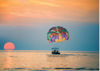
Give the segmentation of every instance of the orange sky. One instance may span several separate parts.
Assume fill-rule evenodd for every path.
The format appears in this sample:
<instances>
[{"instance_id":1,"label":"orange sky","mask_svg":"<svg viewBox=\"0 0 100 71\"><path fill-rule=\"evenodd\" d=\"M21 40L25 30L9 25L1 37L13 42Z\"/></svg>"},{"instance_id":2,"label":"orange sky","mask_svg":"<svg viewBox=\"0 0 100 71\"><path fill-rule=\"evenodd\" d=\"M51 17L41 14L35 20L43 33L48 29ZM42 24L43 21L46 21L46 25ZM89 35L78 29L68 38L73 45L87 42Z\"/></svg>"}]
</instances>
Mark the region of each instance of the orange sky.
<instances>
[{"instance_id":1,"label":"orange sky","mask_svg":"<svg viewBox=\"0 0 100 71\"><path fill-rule=\"evenodd\" d=\"M82 22L98 22L98 18L99 0L0 0L0 18L1 24L4 23L2 24L7 24L9 22L16 21L23 22L24 25L24 21L30 22L39 21L43 21L47 20L52 21L61 21Z\"/></svg>"}]
</instances>

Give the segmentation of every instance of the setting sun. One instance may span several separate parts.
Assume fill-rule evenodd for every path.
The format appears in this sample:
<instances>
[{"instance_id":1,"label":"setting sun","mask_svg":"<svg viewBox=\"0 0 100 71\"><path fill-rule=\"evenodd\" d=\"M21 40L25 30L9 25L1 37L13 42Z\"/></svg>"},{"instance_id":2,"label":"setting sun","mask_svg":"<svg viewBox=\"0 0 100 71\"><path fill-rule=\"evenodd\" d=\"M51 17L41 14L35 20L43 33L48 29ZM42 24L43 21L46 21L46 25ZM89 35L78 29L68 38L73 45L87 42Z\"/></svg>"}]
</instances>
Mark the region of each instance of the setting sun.
<instances>
[{"instance_id":1,"label":"setting sun","mask_svg":"<svg viewBox=\"0 0 100 71\"><path fill-rule=\"evenodd\" d=\"M14 50L15 49L15 45L11 42L7 42L4 46L4 49L7 50Z\"/></svg>"}]
</instances>

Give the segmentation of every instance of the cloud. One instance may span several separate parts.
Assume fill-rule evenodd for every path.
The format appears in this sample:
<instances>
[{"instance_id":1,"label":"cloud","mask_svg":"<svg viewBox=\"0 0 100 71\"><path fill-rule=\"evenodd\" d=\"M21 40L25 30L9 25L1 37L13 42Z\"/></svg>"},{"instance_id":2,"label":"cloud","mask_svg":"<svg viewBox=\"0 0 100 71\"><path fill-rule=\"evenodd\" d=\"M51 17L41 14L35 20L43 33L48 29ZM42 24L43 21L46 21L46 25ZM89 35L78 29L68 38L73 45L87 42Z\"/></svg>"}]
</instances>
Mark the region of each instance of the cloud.
<instances>
[{"instance_id":1,"label":"cloud","mask_svg":"<svg viewBox=\"0 0 100 71\"><path fill-rule=\"evenodd\" d=\"M61 6L53 3L43 1L39 0L41 1L38 0L36 1L34 1L34 3L47 6L54 7L59 7Z\"/></svg>"},{"instance_id":2,"label":"cloud","mask_svg":"<svg viewBox=\"0 0 100 71\"><path fill-rule=\"evenodd\" d=\"M10 23L10 24L17 20L18 21L20 21L24 26L25 21L29 22L34 23L34 21L39 21L44 22L45 20L52 21L57 21L74 22L98 22L99 8L99 4L98 0L56 0L52 1L48 0L5 0L7 1L3 0L0 0L0 20L1 24L5 24ZM28 19L33 19L31 20Z\"/></svg>"}]
</instances>

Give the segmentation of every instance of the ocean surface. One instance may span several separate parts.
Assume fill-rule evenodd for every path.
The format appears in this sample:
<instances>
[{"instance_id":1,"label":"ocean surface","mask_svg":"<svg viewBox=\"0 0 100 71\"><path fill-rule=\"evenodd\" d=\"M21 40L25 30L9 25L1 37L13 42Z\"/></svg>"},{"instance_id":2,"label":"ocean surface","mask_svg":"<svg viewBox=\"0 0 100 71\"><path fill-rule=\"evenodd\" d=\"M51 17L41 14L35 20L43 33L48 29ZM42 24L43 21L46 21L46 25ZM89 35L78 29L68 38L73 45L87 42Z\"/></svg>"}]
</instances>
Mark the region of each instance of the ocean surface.
<instances>
[{"instance_id":1,"label":"ocean surface","mask_svg":"<svg viewBox=\"0 0 100 71\"><path fill-rule=\"evenodd\" d=\"M53 55L52 56L51 51L44 51L40 50L42 51L28 50L20 50L8 51L0 50L0 71L92 71L90 70L95 71L99 71L99 54L98 52L94 52L78 51L61 51L61 55Z\"/></svg>"}]
</instances>

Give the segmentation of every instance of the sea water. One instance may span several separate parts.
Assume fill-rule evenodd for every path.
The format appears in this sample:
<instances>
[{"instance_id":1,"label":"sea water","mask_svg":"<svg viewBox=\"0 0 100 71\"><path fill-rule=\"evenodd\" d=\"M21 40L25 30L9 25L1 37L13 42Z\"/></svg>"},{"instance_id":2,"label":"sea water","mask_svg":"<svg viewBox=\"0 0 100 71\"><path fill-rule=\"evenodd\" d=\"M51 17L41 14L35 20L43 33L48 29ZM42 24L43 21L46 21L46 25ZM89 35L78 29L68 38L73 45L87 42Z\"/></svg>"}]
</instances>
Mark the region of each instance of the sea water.
<instances>
[{"instance_id":1,"label":"sea water","mask_svg":"<svg viewBox=\"0 0 100 71\"><path fill-rule=\"evenodd\" d=\"M39 70L44 71L57 71L55 70L59 71L57 70L62 71L67 71L65 70L72 71L78 71L76 70L83 71L92 71L90 70L98 71L99 69L99 54L98 52L94 52L78 51L61 51L61 55L52 55L50 51L44 51L40 50L42 51L28 50L21 50L7 51L1 50L0 53L0 71L41 71Z\"/></svg>"}]
</instances>

